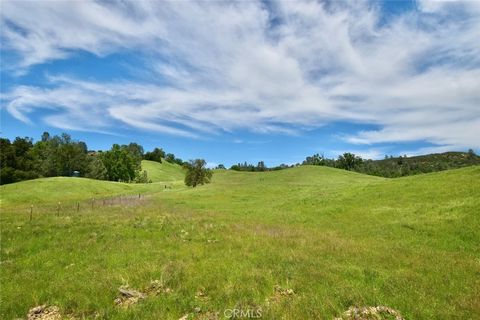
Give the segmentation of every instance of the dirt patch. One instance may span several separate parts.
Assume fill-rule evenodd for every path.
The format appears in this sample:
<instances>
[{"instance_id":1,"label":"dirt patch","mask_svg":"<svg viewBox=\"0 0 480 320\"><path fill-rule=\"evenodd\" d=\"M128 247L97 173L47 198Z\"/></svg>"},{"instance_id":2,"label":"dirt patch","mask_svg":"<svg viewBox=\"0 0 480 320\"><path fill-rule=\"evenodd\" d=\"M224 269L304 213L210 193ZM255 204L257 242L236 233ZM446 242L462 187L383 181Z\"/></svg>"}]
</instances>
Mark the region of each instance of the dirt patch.
<instances>
[{"instance_id":1,"label":"dirt patch","mask_svg":"<svg viewBox=\"0 0 480 320\"><path fill-rule=\"evenodd\" d=\"M266 299L266 302L267 306L271 304L279 303L283 300L292 298L295 294L294 289L284 288L278 285L274 285L274 294L270 297Z\"/></svg>"},{"instance_id":2,"label":"dirt patch","mask_svg":"<svg viewBox=\"0 0 480 320\"><path fill-rule=\"evenodd\" d=\"M196 319L203 320L216 320L220 319L220 314L219 312L205 311L207 312L200 313Z\"/></svg>"},{"instance_id":3,"label":"dirt patch","mask_svg":"<svg viewBox=\"0 0 480 320\"><path fill-rule=\"evenodd\" d=\"M204 300L208 300L209 298L204 288L200 288L195 294L195 299Z\"/></svg>"},{"instance_id":4,"label":"dirt patch","mask_svg":"<svg viewBox=\"0 0 480 320\"><path fill-rule=\"evenodd\" d=\"M215 312L209 311L203 312L200 310L196 308L197 309L193 311L195 312L188 313L182 316L179 320L188 320L192 319L199 320L219 320L220 318L220 314L219 312Z\"/></svg>"},{"instance_id":5,"label":"dirt patch","mask_svg":"<svg viewBox=\"0 0 480 320\"><path fill-rule=\"evenodd\" d=\"M165 285L164 283L158 280L152 280L150 284L145 290L146 295L151 296L151 295L168 294L172 292L173 290Z\"/></svg>"},{"instance_id":6,"label":"dirt patch","mask_svg":"<svg viewBox=\"0 0 480 320\"><path fill-rule=\"evenodd\" d=\"M155 296L161 294L168 294L172 292L172 290L164 285L161 281L157 280L153 280L148 287L147 287L142 291L132 289L127 286L123 286L118 289L120 295L113 301L116 305L123 308L127 308L150 296Z\"/></svg>"},{"instance_id":7,"label":"dirt patch","mask_svg":"<svg viewBox=\"0 0 480 320\"><path fill-rule=\"evenodd\" d=\"M40 305L40 306L35 307L30 309L27 315L27 320L61 320L62 316L59 311L60 311L59 307L55 306Z\"/></svg>"},{"instance_id":8,"label":"dirt patch","mask_svg":"<svg viewBox=\"0 0 480 320\"><path fill-rule=\"evenodd\" d=\"M336 320L388 320L386 319L404 320L399 311L393 309L385 306L368 307L356 307L352 306L339 317L333 319Z\"/></svg>"}]
</instances>

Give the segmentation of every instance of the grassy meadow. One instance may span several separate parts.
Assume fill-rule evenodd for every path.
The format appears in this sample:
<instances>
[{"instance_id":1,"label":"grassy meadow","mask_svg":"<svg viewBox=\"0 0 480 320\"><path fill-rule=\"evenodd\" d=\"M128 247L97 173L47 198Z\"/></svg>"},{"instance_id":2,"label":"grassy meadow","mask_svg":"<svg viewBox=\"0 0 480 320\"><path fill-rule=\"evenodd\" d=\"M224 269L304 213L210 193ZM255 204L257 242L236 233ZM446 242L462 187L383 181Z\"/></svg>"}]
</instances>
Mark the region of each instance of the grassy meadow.
<instances>
[{"instance_id":1,"label":"grassy meadow","mask_svg":"<svg viewBox=\"0 0 480 320\"><path fill-rule=\"evenodd\" d=\"M395 179L380 178L326 167L303 166L279 171L254 173L220 170L214 171L212 183L192 189L183 186L183 170L177 165L142 162L154 184L125 184L77 178L46 178L1 186L1 212L0 319L24 318L30 308L43 304L59 306L61 314L80 319L196 319L223 319L229 309L260 310L262 319L333 319L352 306L370 306L385 305L401 312L405 319L480 319L480 170L478 166ZM119 287L124 286L143 291L154 279L169 291L145 298L127 308L115 305ZM30 222L31 204L34 213Z\"/></svg>"}]
</instances>

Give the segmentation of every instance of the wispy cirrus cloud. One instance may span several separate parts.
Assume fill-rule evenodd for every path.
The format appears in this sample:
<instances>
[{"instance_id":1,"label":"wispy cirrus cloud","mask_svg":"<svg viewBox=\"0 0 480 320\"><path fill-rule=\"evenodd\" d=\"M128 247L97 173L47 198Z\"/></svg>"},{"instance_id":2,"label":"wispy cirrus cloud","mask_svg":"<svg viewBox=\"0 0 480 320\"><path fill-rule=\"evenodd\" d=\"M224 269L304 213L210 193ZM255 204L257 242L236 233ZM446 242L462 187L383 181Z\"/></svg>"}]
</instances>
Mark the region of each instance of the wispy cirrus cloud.
<instances>
[{"instance_id":1,"label":"wispy cirrus cloud","mask_svg":"<svg viewBox=\"0 0 480 320\"><path fill-rule=\"evenodd\" d=\"M452 2L418 1L416 8L383 21L383 11L376 2L336 2L290 1L269 3L255 2L213 2L203 3L138 1L117 3L105 2L17 2L3 1L1 24L3 49L15 54L18 60L11 68L28 73L32 66L62 59L73 59L79 50L99 56L129 50L145 58L145 73L163 79L162 83L149 82L144 79L100 81L58 75L47 79L49 87L17 86L2 94L2 105L11 115L26 123L35 110L46 110L42 120L55 127L88 130L113 130L119 125L192 138L246 129L257 132L295 134L336 121L373 124L381 128L342 136L345 141L358 145L421 140L453 148L480 147L480 44L480 7L474 2Z\"/></svg>"}]
</instances>

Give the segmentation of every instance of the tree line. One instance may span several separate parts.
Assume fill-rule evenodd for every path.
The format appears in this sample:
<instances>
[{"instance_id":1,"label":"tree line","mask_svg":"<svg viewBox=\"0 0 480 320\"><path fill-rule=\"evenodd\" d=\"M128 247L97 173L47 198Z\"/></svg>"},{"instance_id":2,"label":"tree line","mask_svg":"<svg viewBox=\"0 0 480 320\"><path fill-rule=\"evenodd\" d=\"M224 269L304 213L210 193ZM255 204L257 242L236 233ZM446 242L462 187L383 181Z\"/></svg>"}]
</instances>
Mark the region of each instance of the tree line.
<instances>
[{"instance_id":1,"label":"tree line","mask_svg":"<svg viewBox=\"0 0 480 320\"><path fill-rule=\"evenodd\" d=\"M245 161L244 163L240 163L232 165L229 170L238 171L259 172L280 170L292 167L294 167L294 165L290 165L282 164L278 166L272 167L267 167L264 162L265 161L259 161L256 165L248 163ZM218 169L225 169L224 165L220 165L215 168Z\"/></svg>"},{"instance_id":2,"label":"tree line","mask_svg":"<svg viewBox=\"0 0 480 320\"><path fill-rule=\"evenodd\" d=\"M125 145L113 144L110 150L104 151L94 151L88 150L86 143L82 141L73 140L70 135L64 133L60 135L51 136L48 132L44 132L39 140L35 142L29 137L17 137L12 141L5 138L0 138L0 184L5 184L42 177L69 176L78 176L101 180L106 180L124 182L145 183L152 182L148 179L147 172L141 170L141 160L147 160L159 162L165 161L177 164L186 169L185 184L194 187L198 185L210 182L212 174L211 170L207 169L205 160L199 159L186 162L171 153L167 153L162 149L158 147L146 153L142 146L134 142ZM301 165L313 165L333 167L373 175L387 177L397 177L421 173L425 173L480 164L480 158L472 149L467 152L450 152L412 157L402 156L398 157L388 156L381 160L366 160L357 155L348 152L341 155L336 159L329 159L318 153L307 157ZM257 172L280 170L299 165L289 165L283 164L269 169L262 160L255 165L246 162L232 165L229 170ZM215 169L226 169L224 165L220 163Z\"/></svg>"},{"instance_id":3,"label":"tree line","mask_svg":"<svg viewBox=\"0 0 480 320\"><path fill-rule=\"evenodd\" d=\"M44 132L39 140L35 142L29 137L17 137L12 141L5 138L0 138L0 184L5 184L42 177L69 176L80 176L94 179L126 182L145 183L149 182L146 172L141 170L141 163L142 159L160 162L164 159L169 162L183 165L185 162L171 153L166 154L161 148L156 148L152 151L145 153L142 146L133 142L127 145L113 144L110 150L104 151L89 151L85 142L74 140L66 133L59 135L51 136L48 132Z\"/></svg>"},{"instance_id":4,"label":"tree line","mask_svg":"<svg viewBox=\"0 0 480 320\"><path fill-rule=\"evenodd\" d=\"M366 174L391 178L438 171L463 167L473 165L480 165L480 157L471 149L466 152L448 152L437 154L431 154L419 156L407 157L406 155L397 157L389 156L385 156L385 159L377 160L363 159L359 156L352 153L346 153L339 155L337 159L330 159L318 154L306 157L301 165L315 165L333 167Z\"/></svg>"}]
</instances>

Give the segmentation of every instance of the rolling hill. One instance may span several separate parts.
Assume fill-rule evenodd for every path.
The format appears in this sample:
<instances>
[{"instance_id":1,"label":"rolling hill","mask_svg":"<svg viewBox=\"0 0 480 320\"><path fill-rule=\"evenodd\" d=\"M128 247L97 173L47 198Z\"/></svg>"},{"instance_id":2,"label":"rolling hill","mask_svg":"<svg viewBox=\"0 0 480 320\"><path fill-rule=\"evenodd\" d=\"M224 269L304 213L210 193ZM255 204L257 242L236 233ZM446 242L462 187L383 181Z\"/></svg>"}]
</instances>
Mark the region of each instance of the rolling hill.
<instances>
[{"instance_id":1,"label":"rolling hill","mask_svg":"<svg viewBox=\"0 0 480 320\"><path fill-rule=\"evenodd\" d=\"M379 176L387 177L391 178L425 173L436 172L450 169L454 169L476 165L480 165L480 157L472 151L470 152L449 152L407 157L408 156L398 157L386 157L385 159L377 160L367 160L353 170L359 172Z\"/></svg>"},{"instance_id":2,"label":"rolling hill","mask_svg":"<svg viewBox=\"0 0 480 320\"><path fill-rule=\"evenodd\" d=\"M131 319L178 319L184 316L201 319L223 318L226 309L237 308L260 311L263 319L333 319L352 306L387 306L399 311L406 319L474 319L480 312L478 293L480 218L480 170L478 166L394 179L388 179L325 167L302 166L286 170L258 173L217 170L210 184L193 189L174 185L173 189L165 189L163 184L132 185L76 178L54 178L33 180L1 187L2 200L1 229L2 238L1 261L2 298L0 308L0 317L7 319L24 317L31 307L42 304L57 305L63 315L88 318ZM62 198L66 205L93 198L141 193L146 196L138 201L81 207L79 212L69 209L56 214L54 204ZM114 304L122 286L149 293L151 280L160 280L162 290L125 309ZM155 172L157 182L182 176L147 162L145 169ZM29 221L28 208L35 198L40 211Z\"/></svg>"}]
</instances>

